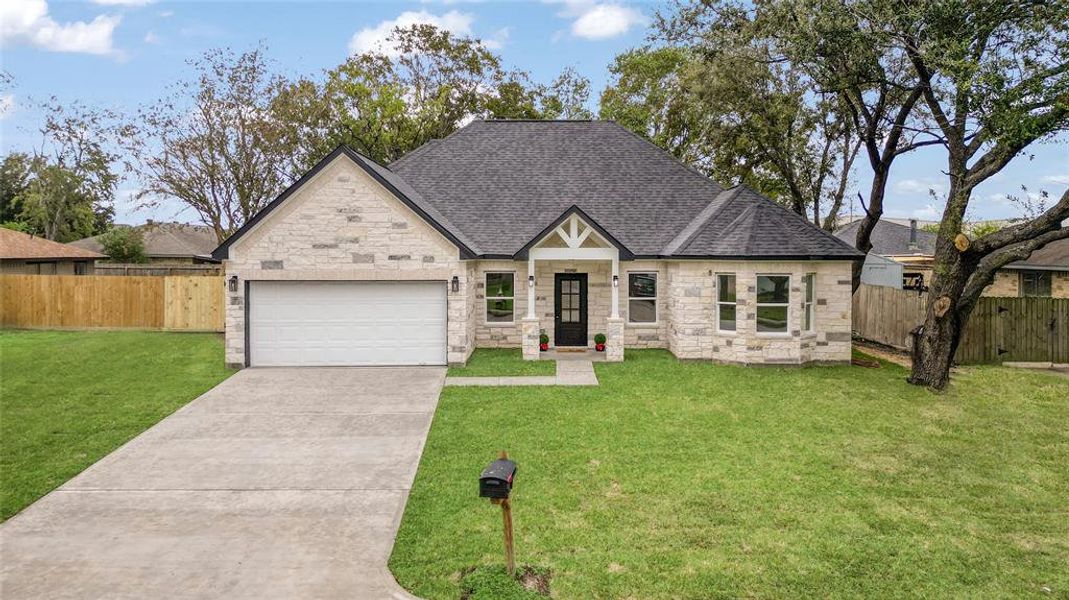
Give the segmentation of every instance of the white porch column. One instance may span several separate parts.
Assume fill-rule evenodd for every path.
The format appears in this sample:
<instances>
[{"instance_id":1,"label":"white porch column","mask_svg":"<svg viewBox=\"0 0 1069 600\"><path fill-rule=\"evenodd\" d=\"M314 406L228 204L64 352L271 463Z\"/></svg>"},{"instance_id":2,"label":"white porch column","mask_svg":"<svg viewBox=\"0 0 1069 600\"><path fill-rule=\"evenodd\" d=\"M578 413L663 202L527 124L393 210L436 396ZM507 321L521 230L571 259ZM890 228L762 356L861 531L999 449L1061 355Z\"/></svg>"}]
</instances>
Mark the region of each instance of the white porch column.
<instances>
[{"instance_id":1,"label":"white porch column","mask_svg":"<svg viewBox=\"0 0 1069 600\"><path fill-rule=\"evenodd\" d=\"M621 286L625 285L625 282L618 280L619 276L619 259L615 255L612 259L612 276L613 280L617 281L617 285L612 287L611 302L611 307L610 318L614 319L619 318L619 291Z\"/></svg>"},{"instance_id":2,"label":"white porch column","mask_svg":"<svg viewBox=\"0 0 1069 600\"><path fill-rule=\"evenodd\" d=\"M536 300L535 286L530 282L534 281L536 267L534 258L528 258L528 265L527 292L527 309L526 318L531 319L536 318L535 304Z\"/></svg>"}]
</instances>

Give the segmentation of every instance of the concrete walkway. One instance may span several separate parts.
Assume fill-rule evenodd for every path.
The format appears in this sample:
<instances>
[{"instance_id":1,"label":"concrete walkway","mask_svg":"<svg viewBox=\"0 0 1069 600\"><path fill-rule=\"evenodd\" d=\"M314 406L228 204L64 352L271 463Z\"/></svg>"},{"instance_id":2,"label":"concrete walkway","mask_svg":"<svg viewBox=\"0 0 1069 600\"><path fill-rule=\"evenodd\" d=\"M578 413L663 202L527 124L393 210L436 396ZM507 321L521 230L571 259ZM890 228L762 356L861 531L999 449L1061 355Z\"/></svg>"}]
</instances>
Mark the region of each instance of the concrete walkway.
<instances>
[{"instance_id":1,"label":"concrete walkway","mask_svg":"<svg viewBox=\"0 0 1069 600\"><path fill-rule=\"evenodd\" d=\"M514 376L492 377L446 377L445 386L549 386L553 385L570 386L597 386L599 383L590 360L574 359L556 361L556 376Z\"/></svg>"},{"instance_id":2,"label":"concrete walkway","mask_svg":"<svg viewBox=\"0 0 1069 600\"><path fill-rule=\"evenodd\" d=\"M443 368L319 369L247 369L234 376L147 431L0 526L0 596L6 600L29 598L283 598L410 599L385 568L444 378Z\"/></svg>"}]
</instances>

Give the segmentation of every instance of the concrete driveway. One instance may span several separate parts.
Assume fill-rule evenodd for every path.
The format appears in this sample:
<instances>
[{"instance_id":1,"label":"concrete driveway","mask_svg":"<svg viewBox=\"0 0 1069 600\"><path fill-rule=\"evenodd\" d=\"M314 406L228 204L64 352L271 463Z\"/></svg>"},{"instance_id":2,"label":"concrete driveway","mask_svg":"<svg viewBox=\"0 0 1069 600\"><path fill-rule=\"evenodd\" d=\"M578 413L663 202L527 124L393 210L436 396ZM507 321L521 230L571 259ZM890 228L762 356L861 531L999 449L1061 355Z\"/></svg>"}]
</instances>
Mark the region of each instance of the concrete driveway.
<instances>
[{"instance_id":1,"label":"concrete driveway","mask_svg":"<svg viewBox=\"0 0 1069 600\"><path fill-rule=\"evenodd\" d=\"M444 368L278 368L243 370L105 458L0 527L0 597L9 600L24 598L408 598L385 567L444 379Z\"/></svg>"}]
</instances>

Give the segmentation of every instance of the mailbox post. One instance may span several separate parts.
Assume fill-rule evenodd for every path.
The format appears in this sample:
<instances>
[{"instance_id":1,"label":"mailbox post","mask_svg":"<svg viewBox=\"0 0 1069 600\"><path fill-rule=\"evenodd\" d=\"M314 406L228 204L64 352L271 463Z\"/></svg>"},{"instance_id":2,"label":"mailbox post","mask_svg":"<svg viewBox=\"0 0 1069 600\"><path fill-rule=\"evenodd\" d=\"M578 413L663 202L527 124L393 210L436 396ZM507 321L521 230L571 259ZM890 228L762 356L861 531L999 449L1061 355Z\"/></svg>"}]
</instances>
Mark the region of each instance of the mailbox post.
<instances>
[{"instance_id":1,"label":"mailbox post","mask_svg":"<svg viewBox=\"0 0 1069 600\"><path fill-rule=\"evenodd\" d=\"M509 460L506 452L501 451L498 460L490 463L480 476L480 496L490 498L492 504L499 504L502 509L504 536L507 570L510 576L514 575L515 567L511 505L509 498L517 466L515 462Z\"/></svg>"}]
</instances>

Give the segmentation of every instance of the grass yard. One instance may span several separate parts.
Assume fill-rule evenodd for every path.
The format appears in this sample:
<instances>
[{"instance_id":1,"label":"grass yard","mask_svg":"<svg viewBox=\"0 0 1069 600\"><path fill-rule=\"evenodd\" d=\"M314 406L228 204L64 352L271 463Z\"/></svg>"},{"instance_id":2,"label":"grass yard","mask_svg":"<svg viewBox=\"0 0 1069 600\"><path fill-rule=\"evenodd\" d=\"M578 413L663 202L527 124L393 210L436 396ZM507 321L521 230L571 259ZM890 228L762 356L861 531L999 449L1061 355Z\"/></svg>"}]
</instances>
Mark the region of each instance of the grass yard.
<instances>
[{"instance_id":1,"label":"grass yard","mask_svg":"<svg viewBox=\"0 0 1069 600\"><path fill-rule=\"evenodd\" d=\"M389 565L401 585L423 598L457 600L463 586L472 599L541 598L502 577L501 511L477 496L477 476L499 449L507 449L519 465L513 498L518 563L549 570L554 599L621 598L973 597L1069 597L1069 380L1041 373L997 367L964 368L948 393L937 395L904 383L905 369L886 362L880 370L856 367L752 368L680 362L664 351L628 351L626 363L596 364L600 388L444 388Z\"/></svg>"},{"instance_id":2,"label":"grass yard","mask_svg":"<svg viewBox=\"0 0 1069 600\"><path fill-rule=\"evenodd\" d=\"M146 332L62 332L0 331L0 521L8 518L230 375L223 365L223 343L220 335Z\"/></svg>"},{"instance_id":3,"label":"grass yard","mask_svg":"<svg viewBox=\"0 0 1069 600\"><path fill-rule=\"evenodd\" d=\"M502 376L553 376L556 372L556 362L551 360L529 361L522 360L522 350L513 348L477 348L473 353L467 364L462 367L449 367L447 376L497 377Z\"/></svg>"}]
</instances>

